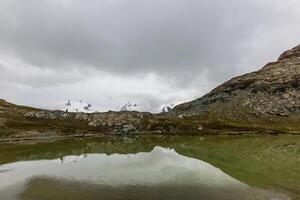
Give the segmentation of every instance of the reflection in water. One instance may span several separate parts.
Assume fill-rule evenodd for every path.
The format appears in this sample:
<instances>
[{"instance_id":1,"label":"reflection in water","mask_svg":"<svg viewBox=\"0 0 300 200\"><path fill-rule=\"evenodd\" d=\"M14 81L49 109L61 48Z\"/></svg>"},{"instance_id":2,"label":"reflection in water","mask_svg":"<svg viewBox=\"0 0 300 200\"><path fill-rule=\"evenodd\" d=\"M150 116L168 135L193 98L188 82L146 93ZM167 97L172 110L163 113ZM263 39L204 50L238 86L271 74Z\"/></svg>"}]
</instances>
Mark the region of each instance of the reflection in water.
<instances>
[{"instance_id":1,"label":"reflection in water","mask_svg":"<svg viewBox=\"0 0 300 200\"><path fill-rule=\"evenodd\" d=\"M286 197L275 193L251 188L245 184L229 176L217 168L203 161L187 157L180 155L173 150L159 147L155 147L152 151L147 153L127 154L88 154L77 156L67 156L52 160L26 161L13 163L0 166L0 171L4 169L13 169L0 174L0 199L26 200L39 199L47 200L72 199L152 199L159 199L163 200L168 199L183 199L187 200L192 199L282 199L289 199Z\"/></svg>"}]
</instances>

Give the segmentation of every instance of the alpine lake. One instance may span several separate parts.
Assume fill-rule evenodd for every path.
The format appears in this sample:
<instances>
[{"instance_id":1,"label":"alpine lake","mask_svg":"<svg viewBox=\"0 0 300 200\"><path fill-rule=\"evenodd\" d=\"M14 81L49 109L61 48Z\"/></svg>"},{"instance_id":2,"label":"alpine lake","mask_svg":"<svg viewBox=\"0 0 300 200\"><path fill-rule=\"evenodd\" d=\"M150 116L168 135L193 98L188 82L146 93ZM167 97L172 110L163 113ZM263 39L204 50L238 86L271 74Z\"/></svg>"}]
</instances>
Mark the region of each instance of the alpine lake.
<instances>
[{"instance_id":1,"label":"alpine lake","mask_svg":"<svg viewBox=\"0 0 300 200\"><path fill-rule=\"evenodd\" d=\"M162 136L154 135L152 136L105 136L93 138L79 138L55 140L26 141L15 143L6 143L0 144L0 200L7 200L192 200L196 199L211 200L244 200L260 199L273 200L300 199L300 135L250 135L190 136L184 135L176 136L168 135Z\"/></svg>"}]
</instances>

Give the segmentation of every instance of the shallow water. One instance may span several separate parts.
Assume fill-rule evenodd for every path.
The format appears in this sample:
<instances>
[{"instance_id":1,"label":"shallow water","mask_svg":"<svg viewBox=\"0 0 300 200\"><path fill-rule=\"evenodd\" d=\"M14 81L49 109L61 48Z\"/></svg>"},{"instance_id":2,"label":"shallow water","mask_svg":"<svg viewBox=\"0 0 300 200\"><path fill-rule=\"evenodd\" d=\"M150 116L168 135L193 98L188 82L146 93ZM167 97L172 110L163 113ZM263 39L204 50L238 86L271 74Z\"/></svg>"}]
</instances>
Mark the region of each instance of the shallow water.
<instances>
[{"instance_id":1,"label":"shallow water","mask_svg":"<svg viewBox=\"0 0 300 200\"><path fill-rule=\"evenodd\" d=\"M105 138L81 140L55 141L50 143L5 145L0 146L3 163L0 167L0 199L14 200L81 199L198 199L216 199L291 199L290 195L285 192L279 191L270 187L264 189L245 182L238 177L234 178L215 166L192 155L199 155L206 153L208 157L214 157L212 149L202 152L207 148L219 148L223 155L219 155L219 160L225 159L225 164L227 156L235 156L232 152L228 152L232 146L226 150L223 145L228 143L234 146L238 144L239 148L243 147L243 141L251 146L249 142L258 139L254 137L232 138L207 138L195 137L164 137L136 138ZM284 138L278 139L284 143L291 141ZM13 157L14 162L4 161L11 159ZM258 138L260 142L266 138ZM278 146L278 141L272 143ZM201 144L203 148L196 148ZM267 141L275 138L267 138ZM252 176L258 176L254 172ZM213 146L207 144L215 144Z\"/></svg>"}]
</instances>

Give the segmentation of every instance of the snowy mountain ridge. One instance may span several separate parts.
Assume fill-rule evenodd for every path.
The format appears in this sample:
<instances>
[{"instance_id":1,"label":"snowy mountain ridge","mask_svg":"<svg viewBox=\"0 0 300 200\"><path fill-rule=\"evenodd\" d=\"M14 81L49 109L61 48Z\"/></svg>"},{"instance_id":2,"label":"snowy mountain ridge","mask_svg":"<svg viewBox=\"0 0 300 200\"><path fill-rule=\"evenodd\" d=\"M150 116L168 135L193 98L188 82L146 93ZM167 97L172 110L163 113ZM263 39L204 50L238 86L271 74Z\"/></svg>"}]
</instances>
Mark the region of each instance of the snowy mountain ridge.
<instances>
[{"instance_id":1,"label":"snowy mountain ridge","mask_svg":"<svg viewBox=\"0 0 300 200\"><path fill-rule=\"evenodd\" d=\"M92 108L93 106L89 103L87 103L81 100L79 101L75 101L69 100L67 101L62 103L62 104L59 109L67 112L81 112L90 113L95 112Z\"/></svg>"},{"instance_id":2,"label":"snowy mountain ridge","mask_svg":"<svg viewBox=\"0 0 300 200\"><path fill-rule=\"evenodd\" d=\"M149 106L145 105L147 104L134 103L128 102L122 106L119 106L117 109L117 111L133 111L144 112L157 113L166 112L170 112L174 106L174 104L166 105L162 105L157 108L154 108L154 109Z\"/></svg>"},{"instance_id":3,"label":"snowy mountain ridge","mask_svg":"<svg viewBox=\"0 0 300 200\"><path fill-rule=\"evenodd\" d=\"M61 110L67 112L82 112L87 113L100 112L104 112L109 110L98 109L100 108L96 107L89 103L82 101L83 100L78 101L70 100L66 100L68 101L63 101L56 105L52 106L52 109L56 110ZM155 107L149 105L145 103L146 104L140 103L133 103L129 101L128 102L120 106L118 106L114 109L111 110L116 111L121 111L119 112L125 111L129 111L146 112L155 113L155 114L163 112L166 113L166 112L170 112L174 106L174 104L165 104Z\"/></svg>"}]
</instances>

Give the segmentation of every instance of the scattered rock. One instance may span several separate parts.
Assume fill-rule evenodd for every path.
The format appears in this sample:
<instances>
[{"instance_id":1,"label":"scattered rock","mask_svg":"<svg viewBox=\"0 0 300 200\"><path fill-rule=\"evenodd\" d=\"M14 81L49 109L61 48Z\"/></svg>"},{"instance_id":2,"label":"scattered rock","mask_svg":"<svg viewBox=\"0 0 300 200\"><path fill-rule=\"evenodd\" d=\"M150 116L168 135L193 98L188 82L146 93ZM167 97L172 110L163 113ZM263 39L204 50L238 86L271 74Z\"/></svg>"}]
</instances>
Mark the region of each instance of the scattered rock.
<instances>
[{"instance_id":1,"label":"scattered rock","mask_svg":"<svg viewBox=\"0 0 300 200\"><path fill-rule=\"evenodd\" d=\"M198 128L198 130L202 131L203 130L203 126L201 125L199 125Z\"/></svg>"},{"instance_id":2,"label":"scattered rock","mask_svg":"<svg viewBox=\"0 0 300 200\"><path fill-rule=\"evenodd\" d=\"M184 114L180 114L176 117L179 119L183 119L184 118Z\"/></svg>"},{"instance_id":3,"label":"scattered rock","mask_svg":"<svg viewBox=\"0 0 300 200\"><path fill-rule=\"evenodd\" d=\"M138 129L138 128L131 124L124 124L119 127L118 128L118 132L125 134L135 133Z\"/></svg>"},{"instance_id":4,"label":"scattered rock","mask_svg":"<svg viewBox=\"0 0 300 200\"><path fill-rule=\"evenodd\" d=\"M88 124L88 126L96 127L97 125L94 121L90 121Z\"/></svg>"},{"instance_id":5,"label":"scattered rock","mask_svg":"<svg viewBox=\"0 0 300 200\"><path fill-rule=\"evenodd\" d=\"M0 118L0 127L5 127L5 124L6 120L2 118Z\"/></svg>"}]
</instances>

